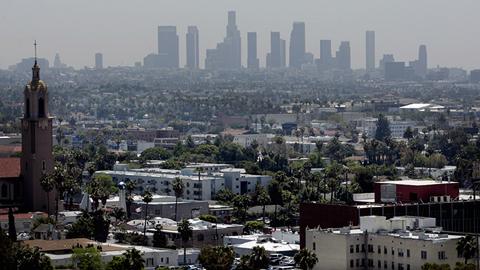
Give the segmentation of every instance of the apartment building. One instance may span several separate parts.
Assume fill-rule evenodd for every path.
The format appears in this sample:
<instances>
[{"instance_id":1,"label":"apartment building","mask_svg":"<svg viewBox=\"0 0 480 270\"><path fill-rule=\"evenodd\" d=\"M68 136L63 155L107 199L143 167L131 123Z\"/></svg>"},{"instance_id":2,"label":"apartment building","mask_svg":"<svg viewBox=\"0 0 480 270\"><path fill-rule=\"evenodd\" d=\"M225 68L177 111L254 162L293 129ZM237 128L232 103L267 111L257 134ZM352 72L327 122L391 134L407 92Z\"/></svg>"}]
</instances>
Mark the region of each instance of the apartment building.
<instances>
[{"instance_id":1,"label":"apartment building","mask_svg":"<svg viewBox=\"0 0 480 270\"><path fill-rule=\"evenodd\" d=\"M433 263L448 264L453 267L456 262L462 262L463 258L459 258L456 248L457 242L462 236L439 233L442 229L435 227L435 218L413 217L396 217L388 220L384 217L378 216L366 216L360 218L360 227L355 228L349 227L334 229L306 229L306 248L314 252L321 263L319 263L312 269L320 270L373 269L406 270L420 269L426 263Z\"/></svg>"}]
</instances>

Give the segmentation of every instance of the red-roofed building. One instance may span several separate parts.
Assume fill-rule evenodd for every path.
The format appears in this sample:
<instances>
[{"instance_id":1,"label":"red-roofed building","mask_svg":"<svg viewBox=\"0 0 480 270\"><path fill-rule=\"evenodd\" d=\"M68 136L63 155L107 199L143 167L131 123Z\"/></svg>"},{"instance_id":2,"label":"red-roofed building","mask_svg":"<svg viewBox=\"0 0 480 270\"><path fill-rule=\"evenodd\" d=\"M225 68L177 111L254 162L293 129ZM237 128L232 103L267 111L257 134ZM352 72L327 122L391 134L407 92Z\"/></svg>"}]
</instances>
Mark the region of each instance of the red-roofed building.
<instances>
[{"instance_id":1,"label":"red-roofed building","mask_svg":"<svg viewBox=\"0 0 480 270\"><path fill-rule=\"evenodd\" d=\"M47 214L42 212L30 212L28 213L20 213L14 214L15 221L15 225L17 233L25 232L30 233L30 232L33 227L34 220L41 217L47 217ZM0 214L0 227L5 231L9 230L8 229L8 214Z\"/></svg>"},{"instance_id":2,"label":"red-roofed building","mask_svg":"<svg viewBox=\"0 0 480 270\"><path fill-rule=\"evenodd\" d=\"M20 158L0 158L0 205L15 205L15 202L19 201L21 194L21 169Z\"/></svg>"}]
</instances>

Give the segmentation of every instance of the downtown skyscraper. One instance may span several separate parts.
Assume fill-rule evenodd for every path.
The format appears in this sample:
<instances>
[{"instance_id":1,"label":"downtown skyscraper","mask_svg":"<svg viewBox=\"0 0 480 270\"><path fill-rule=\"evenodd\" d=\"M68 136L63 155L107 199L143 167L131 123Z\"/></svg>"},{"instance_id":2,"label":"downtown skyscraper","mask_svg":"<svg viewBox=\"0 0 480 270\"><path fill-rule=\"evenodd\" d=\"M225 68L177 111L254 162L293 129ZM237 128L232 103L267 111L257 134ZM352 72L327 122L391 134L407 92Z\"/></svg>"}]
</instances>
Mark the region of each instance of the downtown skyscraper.
<instances>
[{"instance_id":1,"label":"downtown skyscraper","mask_svg":"<svg viewBox=\"0 0 480 270\"><path fill-rule=\"evenodd\" d=\"M241 35L239 30L236 24L236 11L228 11L228 23L226 29L226 36L222 42L217 44L217 48L207 50L207 54L205 62L206 69L212 69L210 70L220 69L235 70L241 68Z\"/></svg>"},{"instance_id":2,"label":"downtown skyscraper","mask_svg":"<svg viewBox=\"0 0 480 270\"><path fill-rule=\"evenodd\" d=\"M306 45L305 22L294 22L290 37L289 58L289 67L294 68L301 68L304 63L305 63Z\"/></svg>"},{"instance_id":3,"label":"downtown skyscraper","mask_svg":"<svg viewBox=\"0 0 480 270\"><path fill-rule=\"evenodd\" d=\"M420 45L419 50L418 61L417 65L416 72L420 77L425 78L427 74L428 65L427 58L427 50L426 45Z\"/></svg>"},{"instance_id":4,"label":"downtown skyscraper","mask_svg":"<svg viewBox=\"0 0 480 270\"><path fill-rule=\"evenodd\" d=\"M271 40L270 53L267 54L266 63L267 68L282 68L286 66L286 51L285 46L286 48L286 44L285 40L281 39L280 34L280 32L271 32Z\"/></svg>"},{"instance_id":5,"label":"downtown skyscraper","mask_svg":"<svg viewBox=\"0 0 480 270\"><path fill-rule=\"evenodd\" d=\"M320 40L320 58L318 64L319 64L318 68L321 70L328 70L333 68L334 60L332 56L332 51L331 40Z\"/></svg>"},{"instance_id":6,"label":"downtown skyscraper","mask_svg":"<svg viewBox=\"0 0 480 270\"><path fill-rule=\"evenodd\" d=\"M187 31L186 38L186 67L190 69L199 69L199 32L197 27L195 26L189 26Z\"/></svg>"},{"instance_id":7,"label":"downtown skyscraper","mask_svg":"<svg viewBox=\"0 0 480 270\"><path fill-rule=\"evenodd\" d=\"M375 32L373 31L366 31L366 70L367 72L371 72L375 70Z\"/></svg>"},{"instance_id":8,"label":"downtown skyscraper","mask_svg":"<svg viewBox=\"0 0 480 270\"><path fill-rule=\"evenodd\" d=\"M158 26L158 59L160 67L165 68L179 68L179 38L176 30L176 26Z\"/></svg>"},{"instance_id":9,"label":"downtown skyscraper","mask_svg":"<svg viewBox=\"0 0 480 270\"><path fill-rule=\"evenodd\" d=\"M259 67L259 61L257 53L257 33L255 32L248 32L247 35L247 44L248 44L247 48L248 52L247 61L247 68L250 69L258 69Z\"/></svg>"},{"instance_id":10,"label":"downtown skyscraper","mask_svg":"<svg viewBox=\"0 0 480 270\"><path fill-rule=\"evenodd\" d=\"M350 70L351 68L351 56L350 43L347 41L342 41L338 50L336 53L336 60L337 68L341 70Z\"/></svg>"}]
</instances>

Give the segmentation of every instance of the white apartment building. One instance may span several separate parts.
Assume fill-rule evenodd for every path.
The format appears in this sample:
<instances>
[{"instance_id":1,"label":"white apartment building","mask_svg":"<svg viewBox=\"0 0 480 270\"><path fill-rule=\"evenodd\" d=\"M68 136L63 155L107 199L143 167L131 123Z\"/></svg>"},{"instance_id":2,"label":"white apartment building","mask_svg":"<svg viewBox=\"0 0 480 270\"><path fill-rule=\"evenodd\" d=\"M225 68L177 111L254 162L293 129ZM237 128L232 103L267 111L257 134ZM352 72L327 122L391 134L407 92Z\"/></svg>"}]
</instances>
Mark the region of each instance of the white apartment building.
<instances>
[{"instance_id":1,"label":"white apartment building","mask_svg":"<svg viewBox=\"0 0 480 270\"><path fill-rule=\"evenodd\" d=\"M457 243L461 236L437 233L441 228L435 228L435 219L420 217L396 217L388 220L384 217L377 216L360 217L360 228L352 228L348 227L335 229L306 229L306 248L314 252L319 260L314 270L386 269L393 270L416 270L426 263L448 264L453 268L456 262L463 262L463 258L459 258L456 248Z\"/></svg>"},{"instance_id":2,"label":"white apartment building","mask_svg":"<svg viewBox=\"0 0 480 270\"><path fill-rule=\"evenodd\" d=\"M97 171L94 175L101 174L110 175L116 184L130 180L136 182L137 188L133 193L142 194L146 189L158 194L174 196L172 183L176 178L180 178L183 182L185 186L183 198L189 200L212 200L217 192L225 188L230 190L236 194L243 194L253 192L257 183L265 187L270 183L272 177L267 175L257 175L245 174L245 169L236 169L224 164L212 164L212 166L204 164L198 164L179 170L171 170L154 168L136 169L130 170L124 166L115 166L113 171ZM195 168L202 167L206 172L199 173Z\"/></svg>"},{"instance_id":3,"label":"white apartment building","mask_svg":"<svg viewBox=\"0 0 480 270\"><path fill-rule=\"evenodd\" d=\"M239 144L244 147L248 147L249 146L255 141L261 146L265 146L276 136L273 134L242 134L240 135L235 135L233 141L235 143Z\"/></svg>"},{"instance_id":4,"label":"white apartment building","mask_svg":"<svg viewBox=\"0 0 480 270\"><path fill-rule=\"evenodd\" d=\"M391 138L403 138L403 136L408 127L412 129L416 127L416 123L412 121L401 121L393 120L389 119L389 124L391 132ZM375 135L376 131L376 127L378 119L376 118L366 118L357 122L357 129L372 139Z\"/></svg>"}]
</instances>

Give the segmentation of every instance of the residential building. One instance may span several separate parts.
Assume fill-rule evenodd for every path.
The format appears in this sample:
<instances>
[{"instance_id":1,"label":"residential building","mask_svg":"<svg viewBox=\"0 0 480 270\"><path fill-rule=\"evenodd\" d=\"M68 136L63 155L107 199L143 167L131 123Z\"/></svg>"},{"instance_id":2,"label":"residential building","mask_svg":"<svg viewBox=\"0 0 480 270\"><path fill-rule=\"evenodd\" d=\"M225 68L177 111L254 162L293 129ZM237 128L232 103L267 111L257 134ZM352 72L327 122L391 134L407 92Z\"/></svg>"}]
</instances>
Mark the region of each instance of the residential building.
<instances>
[{"instance_id":1,"label":"residential building","mask_svg":"<svg viewBox=\"0 0 480 270\"><path fill-rule=\"evenodd\" d=\"M265 146L274 138L274 134L242 134L240 135L235 135L233 141L235 143L237 143L244 147L249 147L255 141L258 145Z\"/></svg>"},{"instance_id":2,"label":"residential building","mask_svg":"<svg viewBox=\"0 0 480 270\"><path fill-rule=\"evenodd\" d=\"M141 255L145 262L145 269L154 269L159 266L178 266L178 253L176 250L168 249L153 248L142 246L123 245L111 243L104 243L96 242L92 240L83 238L76 238L74 239L50 240L30 240L24 241L24 244L33 248L38 248L40 252L44 253L51 261L53 266L58 269L59 268L71 266L73 264L72 259L73 251L72 253L72 248L79 245L85 247L92 245L101 248L100 255L103 263L108 263L115 257L121 256L124 253L129 249L134 248L140 251Z\"/></svg>"},{"instance_id":3,"label":"residential building","mask_svg":"<svg viewBox=\"0 0 480 270\"><path fill-rule=\"evenodd\" d=\"M30 232L33 228L34 223L36 218L47 217L47 214L43 212L29 212L27 213L18 213L14 214L16 232L19 233L30 233ZM5 231L8 231L9 224L8 223L8 214L0 214L0 228Z\"/></svg>"},{"instance_id":4,"label":"residential building","mask_svg":"<svg viewBox=\"0 0 480 270\"><path fill-rule=\"evenodd\" d=\"M360 228L345 227L336 229L306 229L306 248L315 253L320 262L315 265L314 270L381 269L413 270L420 269L426 262L444 264L448 264L452 267L458 262L462 262L463 258L459 257L456 248L457 243L462 236L439 233L436 227L434 218L412 217L399 217L386 220L385 217L375 216L360 217Z\"/></svg>"},{"instance_id":5,"label":"residential building","mask_svg":"<svg viewBox=\"0 0 480 270\"><path fill-rule=\"evenodd\" d=\"M235 194L246 194L254 192L257 185L259 185L266 188L271 181L273 177L266 175L257 175L245 174L243 169L231 168L221 170L225 183L225 188L231 191Z\"/></svg>"}]
</instances>

